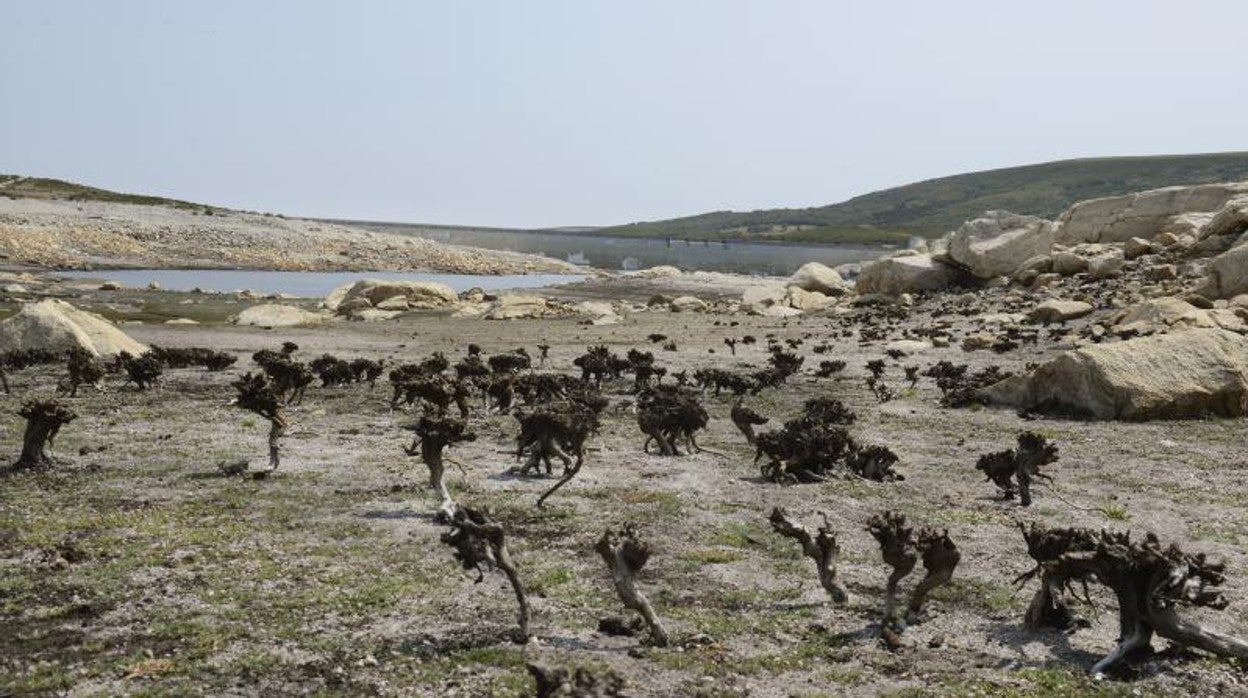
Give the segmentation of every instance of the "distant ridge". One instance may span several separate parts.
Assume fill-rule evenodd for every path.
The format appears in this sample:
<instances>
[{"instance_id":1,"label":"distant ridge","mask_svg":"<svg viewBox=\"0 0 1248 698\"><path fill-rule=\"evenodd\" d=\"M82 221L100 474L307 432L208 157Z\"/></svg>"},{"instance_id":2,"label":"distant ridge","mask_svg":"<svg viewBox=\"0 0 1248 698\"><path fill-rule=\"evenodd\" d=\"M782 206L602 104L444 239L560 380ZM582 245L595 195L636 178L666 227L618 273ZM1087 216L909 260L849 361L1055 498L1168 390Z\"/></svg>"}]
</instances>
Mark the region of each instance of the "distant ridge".
<instances>
[{"instance_id":1,"label":"distant ridge","mask_svg":"<svg viewBox=\"0 0 1248 698\"><path fill-rule=\"evenodd\" d=\"M803 209L776 209L747 212L715 212L675 219L602 228L596 234L695 239L770 239L817 242L883 242L913 235L935 237L988 210L1005 209L1018 213L1054 217L1076 201L1175 185L1186 185L1225 181L1248 180L1248 152L1075 159L948 176L866 194L837 204Z\"/></svg>"}]
</instances>

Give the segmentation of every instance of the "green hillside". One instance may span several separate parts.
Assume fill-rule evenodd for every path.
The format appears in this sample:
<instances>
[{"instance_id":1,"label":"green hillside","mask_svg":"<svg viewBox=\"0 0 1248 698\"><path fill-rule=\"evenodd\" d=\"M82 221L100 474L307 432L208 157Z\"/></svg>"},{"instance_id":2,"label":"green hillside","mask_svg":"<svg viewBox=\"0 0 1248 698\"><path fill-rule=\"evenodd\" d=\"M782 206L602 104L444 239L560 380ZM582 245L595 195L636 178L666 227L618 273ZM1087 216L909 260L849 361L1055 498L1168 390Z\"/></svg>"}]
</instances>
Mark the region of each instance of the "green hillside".
<instances>
[{"instance_id":1,"label":"green hillside","mask_svg":"<svg viewBox=\"0 0 1248 698\"><path fill-rule=\"evenodd\" d=\"M159 197L121 193L56 179L28 177L0 174L0 197L44 199L76 201L95 201L144 205L155 205L197 210L213 208L198 204Z\"/></svg>"},{"instance_id":2,"label":"green hillside","mask_svg":"<svg viewBox=\"0 0 1248 698\"><path fill-rule=\"evenodd\" d=\"M597 229L598 234L706 239L743 239L833 242L884 242L912 235L935 237L988 210L1001 209L1052 218L1076 201L1173 185L1194 184L1248 179L1248 152L1211 154L1077 159L943 177L867 194L833 205L801 209L777 209L746 212L716 212L664 221L647 222Z\"/></svg>"}]
</instances>

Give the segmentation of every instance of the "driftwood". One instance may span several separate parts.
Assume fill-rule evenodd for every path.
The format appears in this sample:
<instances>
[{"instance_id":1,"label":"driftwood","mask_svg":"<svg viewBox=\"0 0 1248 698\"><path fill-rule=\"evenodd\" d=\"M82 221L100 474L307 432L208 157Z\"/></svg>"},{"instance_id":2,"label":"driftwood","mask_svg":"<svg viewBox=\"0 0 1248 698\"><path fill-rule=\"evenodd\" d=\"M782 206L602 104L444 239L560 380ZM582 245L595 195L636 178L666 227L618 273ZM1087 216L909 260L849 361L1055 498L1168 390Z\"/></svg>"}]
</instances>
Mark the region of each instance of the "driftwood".
<instances>
[{"instance_id":1,"label":"driftwood","mask_svg":"<svg viewBox=\"0 0 1248 698\"><path fill-rule=\"evenodd\" d=\"M467 425L463 420L441 416L430 416L426 415L413 425L405 427L415 432L414 441L405 450L409 456L419 456L429 469L429 484L438 494L442 502L439 509L440 516L448 520L452 518L456 510L456 505L446 485L443 452L446 447L458 443L476 440L476 434L468 429Z\"/></svg>"},{"instance_id":2,"label":"driftwood","mask_svg":"<svg viewBox=\"0 0 1248 698\"><path fill-rule=\"evenodd\" d=\"M479 574L476 583L483 581L486 569L496 568L506 576L513 590L518 606L518 630L513 639L521 644L530 638L530 609L524 587L506 544L506 533L502 525L491 520L486 513L467 507L459 507L449 522L452 530L442 534L440 538L441 542L453 548L455 557L466 571L475 571Z\"/></svg>"},{"instance_id":3,"label":"driftwood","mask_svg":"<svg viewBox=\"0 0 1248 698\"><path fill-rule=\"evenodd\" d=\"M74 412L61 403L53 400L32 400L25 403L17 413L27 420L23 438L23 448L18 460L11 465L11 470L20 470L40 467L52 464L51 449L60 430L65 425L78 417Z\"/></svg>"},{"instance_id":4,"label":"driftwood","mask_svg":"<svg viewBox=\"0 0 1248 698\"><path fill-rule=\"evenodd\" d=\"M669 636L654 611L649 601L636 587L636 576L646 564L651 554L649 546L637 538L635 528L627 526L616 534L609 530L605 531L595 545L595 550L602 557L610 572L617 595L625 607L640 614L650 630L652 643L663 648L669 644Z\"/></svg>"},{"instance_id":5,"label":"driftwood","mask_svg":"<svg viewBox=\"0 0 1248 698\"><path fill-rule=\"evenodd\" d=\"M1192 647L1223 657L1248 659L1248 642L1205 628L1177 615L1177 606L1196 606L1222 610L1229 604L1224 594L1213 589L1225 582L1225 564L1208 560L1204 554L1187 554L1174 544L1164 547L1155 535L1149 532L1142 541L1133 541L1129 533L1075 529L1047 529L1036 524L1022 529L1037 568L1019 578L1023 582L1038 576L1042 585L1028 610L1028 623L1061 617L1061 607L1053 602L1074 583L1098 582L1112 589L1118 601L1120 637L1114 649L1090 669L1098 677L1130 657L1149 651L1154 633L1180 646Z\"/></svg>"},{"instance_id":6,"label":"driftwood","mask_svg":"<svg viewBox=\"0 0 1248 698\"><path fill-rule=\"evenodd\" d=\"M821 585L835 603L849 603L849 593L839 580L837 566L840 550L835 534L832 530L826 515L820 512L823 522L813 537L805 527L792 521L784 509L778 507L772 510L769 520L774 531L781 536L795 540L801 547L804 555L812 559L816 565Z\"/></svg>"}]
</instances>

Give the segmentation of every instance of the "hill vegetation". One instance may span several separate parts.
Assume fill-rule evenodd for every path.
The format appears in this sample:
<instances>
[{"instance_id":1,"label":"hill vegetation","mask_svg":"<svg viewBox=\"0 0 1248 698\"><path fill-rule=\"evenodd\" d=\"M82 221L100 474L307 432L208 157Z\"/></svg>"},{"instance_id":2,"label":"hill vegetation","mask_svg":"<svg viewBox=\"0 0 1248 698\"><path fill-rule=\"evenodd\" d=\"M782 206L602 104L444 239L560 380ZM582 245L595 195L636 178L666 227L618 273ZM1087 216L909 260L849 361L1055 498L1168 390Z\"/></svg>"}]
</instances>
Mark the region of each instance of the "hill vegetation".
<instances>
[{"instance_id":1,"label":"hill vegetation","mask_svg":"<svg viewBox=\"0 0 1248 698\"><path fill-rule=\"evenodd\" d=\"M691 239L741 239L822 242L889 242L911 235L935 237L988 210L999 209L1052 218L1077 201L1162 187L1248 179L1248 152L1235 153L1078 159L970 173L933 179L859 196L838 204L812 208L759 210L750 212L722 211L663 221L637 223L598 229L596 234Z\"/></svg>"},{"instance_id":2,"label":"hill vegetation","mask_svg":"<svg viewBox=\"0 0 1248 698\"><path fill-rule=\"evenodd\" d=\"M163 206L191 210L211 210L212 207L179 200L152 196L122 193L56 179L27 177L16 175L0 174L0 197L78 201L93 201L142 205Z\"/></svg>"}]
</instances>

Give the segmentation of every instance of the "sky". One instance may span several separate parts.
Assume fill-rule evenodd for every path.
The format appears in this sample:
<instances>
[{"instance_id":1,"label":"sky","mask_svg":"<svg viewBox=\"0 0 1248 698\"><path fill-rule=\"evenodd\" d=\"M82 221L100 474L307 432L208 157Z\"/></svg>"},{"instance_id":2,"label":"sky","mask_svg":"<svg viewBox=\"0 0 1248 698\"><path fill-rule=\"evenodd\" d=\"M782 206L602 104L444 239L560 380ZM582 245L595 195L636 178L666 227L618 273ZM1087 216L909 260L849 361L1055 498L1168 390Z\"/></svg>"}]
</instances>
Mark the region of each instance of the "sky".
<instances>
[{"instance_id":1,"label":"sky","mask_svg":"<svg viewBox=\"0 0 1248 698\"><path fill-rule=\"evenodd\" d=\"M566 0L207 2L5 0L0 16L0 172L73 180L112 189L291 215L516 227L614 224L723 210L824 205L883 188L950 174L1075 157L1248 150L1248 55L1243 42L1248 4L1242 1L1056 0L1029 3L1004 1Z\"/></svg>"}]
</instances>

